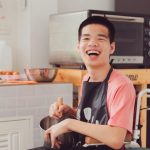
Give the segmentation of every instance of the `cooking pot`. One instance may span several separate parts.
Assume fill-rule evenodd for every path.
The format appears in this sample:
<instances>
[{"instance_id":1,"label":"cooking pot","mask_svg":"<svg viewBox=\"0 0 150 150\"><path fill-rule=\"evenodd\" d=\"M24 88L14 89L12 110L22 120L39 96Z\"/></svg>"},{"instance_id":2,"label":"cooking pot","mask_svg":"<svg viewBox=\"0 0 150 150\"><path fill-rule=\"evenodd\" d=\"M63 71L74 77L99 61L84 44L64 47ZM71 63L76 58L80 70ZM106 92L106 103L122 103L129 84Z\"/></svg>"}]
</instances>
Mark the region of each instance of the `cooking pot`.
<instances>
[{"instance_id":1,"label":"cooking pot","mask_svg":"<svg viewBox=\"0 0 150 150\"><path fill-rule=\"evenodd\" d=\"M61 149L74 148L76 144L78 141L78 134L74 132L69 132L64 134L63 134L59 136L58 135L58 140L62 141L61 142ZM43 118L40 122L40 125L41 129L45 131L46 130L53 125L58 123L63 120L69 118L75 119L76 118L69 114L64 114L61 118L57 119L47 116ZM44 140L44 146L47 150L51 150L51 140L49 136L49 138L46 142L46 140Z\"/></svg>"}]
</instances>

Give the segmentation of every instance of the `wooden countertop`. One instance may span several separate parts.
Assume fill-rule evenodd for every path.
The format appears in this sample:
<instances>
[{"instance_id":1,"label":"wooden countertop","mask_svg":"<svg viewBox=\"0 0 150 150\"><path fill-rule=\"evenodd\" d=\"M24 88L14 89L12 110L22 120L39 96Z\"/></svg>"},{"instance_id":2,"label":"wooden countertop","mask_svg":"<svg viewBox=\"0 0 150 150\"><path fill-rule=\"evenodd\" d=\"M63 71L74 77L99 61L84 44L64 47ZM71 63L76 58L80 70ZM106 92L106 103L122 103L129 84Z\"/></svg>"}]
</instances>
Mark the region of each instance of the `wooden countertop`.
<instances>
[{"instance_id":1,"label":"wooden countertop","mask_svg":"<svg viewBox=\"0 0 150 150\"><path fill-rule=\"evenodd\" d=\"M0 86L14 85L26 85L33 84L37 84L37 82L33 81L21 81L13 80L7 81L8 80L1 82L0 81Z\"/></svg>"}]
</instances>

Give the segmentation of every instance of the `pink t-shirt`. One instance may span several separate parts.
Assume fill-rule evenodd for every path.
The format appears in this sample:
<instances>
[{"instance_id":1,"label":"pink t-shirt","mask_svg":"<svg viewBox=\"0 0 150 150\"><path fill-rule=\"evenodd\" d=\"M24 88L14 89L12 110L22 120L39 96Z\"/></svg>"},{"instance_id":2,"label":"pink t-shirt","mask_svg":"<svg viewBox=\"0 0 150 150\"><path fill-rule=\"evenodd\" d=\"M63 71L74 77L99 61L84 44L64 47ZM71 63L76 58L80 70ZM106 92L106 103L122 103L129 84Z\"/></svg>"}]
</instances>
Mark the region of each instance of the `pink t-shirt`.
<instances>
[{"instance_id":1,"label":"pink t-shirt","mask_svg":"<svg viewBox=\"0 0 150 150\"><path fill-rule=\"evenodd\" d=\"M113 70L109 79L108 83L107 100L107 104L109 115L108 125L110 125L127 129L128 131L128 132L132 133L133 125L133 120L134 108L135 100L136 96L134 87L132 83L127 77L123 75L118 71L114 69ZM87 80L89 76L87 74L82 81L87 81Z\"/></svg>"}]
</instances>

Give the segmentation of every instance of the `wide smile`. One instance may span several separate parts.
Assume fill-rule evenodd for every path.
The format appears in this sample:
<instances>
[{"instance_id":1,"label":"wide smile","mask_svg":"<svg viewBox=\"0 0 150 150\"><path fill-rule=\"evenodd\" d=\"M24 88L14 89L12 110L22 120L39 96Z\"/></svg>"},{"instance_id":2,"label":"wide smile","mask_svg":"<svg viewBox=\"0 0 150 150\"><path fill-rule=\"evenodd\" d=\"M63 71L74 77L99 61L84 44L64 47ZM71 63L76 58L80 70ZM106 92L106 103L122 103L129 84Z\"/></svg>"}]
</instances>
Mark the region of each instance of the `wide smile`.
<instances>
[{"instance_id":1,"label":"wide smile","mask_svg":"<svg viewBox=\"0 0 150 150\"><path fill-rule=\"evenodd\" d=\"M87 55L92 56L98 56L102 53L100 51L96 50L87 50L86 53Z\"/></svg>"}]
</instances>

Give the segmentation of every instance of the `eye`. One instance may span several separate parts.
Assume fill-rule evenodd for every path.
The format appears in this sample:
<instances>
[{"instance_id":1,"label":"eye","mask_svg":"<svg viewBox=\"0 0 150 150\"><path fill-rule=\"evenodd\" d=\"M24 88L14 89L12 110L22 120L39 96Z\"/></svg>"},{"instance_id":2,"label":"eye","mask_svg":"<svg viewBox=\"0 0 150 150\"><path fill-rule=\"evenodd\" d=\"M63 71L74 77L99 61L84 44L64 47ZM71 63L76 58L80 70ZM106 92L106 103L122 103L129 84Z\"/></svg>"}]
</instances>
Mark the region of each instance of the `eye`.
<instances>
[{"instance_id":1,"label":"eye","mask_svg":"<svg viewBox=\"0 0 150 150\"><path fill-rule=\"evenodd\" d=\"M98 39L100 41L107 41L108 39L108 37L104 36L99 36Z\"/></svg>"},{"instance_id":2,"label":"eye","mask_svg":"<svg viewBox=\"0 0 150 150\"><path fill-rule=\"evenodd\" d=\"M100 38L98 39L100 42L104 42L109 40L106 38Z\"/></svg>"},{"instance_id":3,"label":"eye","mask_svg":"<svg viewBox=\"0 0 150 150\"><path fill-rule=\"evenodd\" d=\"M90 39L87 37L83 37L82 40L84 41L88 41Z\"/></svg>"}]
</instances>

